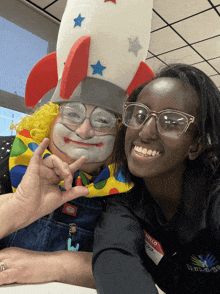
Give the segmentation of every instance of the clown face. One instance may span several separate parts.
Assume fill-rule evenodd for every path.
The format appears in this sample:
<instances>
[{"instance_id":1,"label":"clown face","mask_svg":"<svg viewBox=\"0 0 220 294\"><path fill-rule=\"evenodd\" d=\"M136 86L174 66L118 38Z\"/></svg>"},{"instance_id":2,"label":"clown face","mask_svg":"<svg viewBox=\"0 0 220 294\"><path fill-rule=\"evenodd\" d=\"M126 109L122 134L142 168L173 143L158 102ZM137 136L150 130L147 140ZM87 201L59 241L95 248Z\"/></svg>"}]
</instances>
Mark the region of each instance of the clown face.
<instances>
[{"instance_id":1,"label":"clown face","mask_svg":"<svg viewBox=\"0 0 220 294\"><path fill-rule=\"evenodd\" d=\"M112 153L114 145L116 133L116 126L117 120L114 114L102 108L97 107L76 102L68 103L60 107L60 112L53 124L51 130L50 147L51 152L56 155L69 164L73 162L82 156L86 156L87 160L82 170L89 173L93 172L105 163Z\"/></svg>"}]
</instances>

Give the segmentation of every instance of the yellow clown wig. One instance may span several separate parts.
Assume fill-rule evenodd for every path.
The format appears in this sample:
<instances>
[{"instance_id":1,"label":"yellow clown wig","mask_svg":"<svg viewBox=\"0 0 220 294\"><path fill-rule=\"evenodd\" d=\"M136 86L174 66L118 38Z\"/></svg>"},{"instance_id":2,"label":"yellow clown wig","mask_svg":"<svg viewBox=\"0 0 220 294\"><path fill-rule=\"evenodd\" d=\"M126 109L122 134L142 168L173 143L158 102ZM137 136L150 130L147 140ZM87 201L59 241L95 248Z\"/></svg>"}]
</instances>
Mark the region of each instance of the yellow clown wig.
<instances>
[{"instance_id":1,"label":"yellow clown wig","mask_svg":"<svg viewBox=\"0 0 220 294\"><path fill-rule=\"evenodd\" d=\"M15 130L17 134L18 133L24 129L30 131L30 134L33 139L41 142L45 138L50 138L51 126L57 116L58 116L59 112L59 105L54 103L49 102L49 104L45 104L37 110L30 116L27 116L21 120L21 121L16 124L11 124L10 129Z\"/></svg>"}]
</instances>

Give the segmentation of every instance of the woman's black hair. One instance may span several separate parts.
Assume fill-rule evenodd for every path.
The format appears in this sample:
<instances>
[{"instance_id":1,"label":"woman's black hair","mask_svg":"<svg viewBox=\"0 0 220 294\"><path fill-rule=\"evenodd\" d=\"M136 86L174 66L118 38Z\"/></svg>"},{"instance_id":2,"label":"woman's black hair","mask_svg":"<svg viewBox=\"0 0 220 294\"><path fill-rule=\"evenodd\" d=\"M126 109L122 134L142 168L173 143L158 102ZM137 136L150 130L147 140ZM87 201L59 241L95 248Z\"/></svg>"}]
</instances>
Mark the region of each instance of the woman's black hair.
<instances>
[{"instance_id":1,"label":"woman's black hair","mask_svg":"<svg viewBox=\"0 0 220 294\"><path fill-rule=\"evenodd\" d=\"M127 161L125 153L125 135L127 127L123 124L122 124L117 133L115 142L114 146L113 155L113 162L115 162L115 171L116 171L118 167L122 165L124 169L124 175L126 179L128 182L132 181L132 176L129 172L127 164ZM127 100L130 102L136 102L137 100L137 98L140 93L147 84L148 83L145 83L138 87L134 89L134 90Z\"/></svg>"},{"instance_id":2,"label":"woman's black hair","mask_svg":"<svg viewBox=\"0 0 220 294\"><path fill-rule=\"evenodd\" d=\"M158 74L157 72L155 79L165 77L176 78L181 80L184 84L192 86L196 91L200 101L200 110L201 120L198 126L199 138L204 147L204 151L198 158L203 160L204 164L214 170L216 169L219 164L220 158L220 92L212 80L202 71L192 66L184 64L171 64L162 69ZM119 140L116 140L114 158L117 166L122 164L127 171L127 169L127 161L125 156L124 145L125 133L127 129L123 125L118 135ZM146 83L134 90L128 100L134 102L137 100L139 94L146 85ZM126 177L128 174L126 171Z\"/></svg>"}]
</instances>

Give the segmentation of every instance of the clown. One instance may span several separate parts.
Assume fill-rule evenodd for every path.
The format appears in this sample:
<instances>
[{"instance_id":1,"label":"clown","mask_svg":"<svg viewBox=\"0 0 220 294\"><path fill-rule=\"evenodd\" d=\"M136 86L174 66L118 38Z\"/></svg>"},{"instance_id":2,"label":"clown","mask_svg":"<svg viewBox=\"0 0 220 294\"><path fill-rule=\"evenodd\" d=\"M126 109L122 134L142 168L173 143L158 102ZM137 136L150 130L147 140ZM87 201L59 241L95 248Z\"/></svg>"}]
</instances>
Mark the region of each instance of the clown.
<instances>
[{"instance_id":1,"label":"clown","mask_svg":"<svg viewBox=\"0 0 220 294\"><path fill-rule=\"evenodd\" d=\"M126 192L133 186L124 183L120 169L115 174L115 168L111 157L117 132L120 127L121 116L124 102L135 87L147 81L153 77L153 73L143 61L146 55L149 41L152 7L152 0L146 1L137 0L105 1L83 1L69 0L62 19L57 42L57 52L48 55L36 64L29 76L26 87L25 103L29 107L34 107L51 89L56 88L50 103L43 106L31 116L25 118L15 126L17 133L16 139L11 139L12 147L9 160L10 182L13 191L15 191L25 172L33 152L45 137L50 138L49 149L44 153L43 158L54 154L68 164L73 162L82 156L87 158L86 162L80 167L80 171L75 172L73 185L85 185L89 190L89 195L68 202L49 215L39 220L27 227L1 240L1 248L14 246L19 248L8 248L0 251L0 260L4 259L4 254L9 254L8 270L20 269L12 279L9 274L6 282L31 283L57 281L89 287L94 287L91 265L94 230L103 207L103 196ZM28 267L29 258L33 260ZM130 18L134 19L131 27ZM60 190L64 189L61 181Z\"/></svg>"},{"instance_id":2,"label":"clown","mask_svg":"<svg viewBox=\"0 0 220 294\"><path fill-rule=\"evenodd\" d=\"M85 156L87 158L87 162L82 169L88 172L90 172L99 168L101 164L107 160L111 154L114 146L116 132L116 128L118 119L116 118L115 114L102 108L76 102L63 104L60 108L60 113L52 125L50 147L51 152L58 155L62 159L66 161L67 163L80 158L81 156Z\"/></svg>"}]
</instances>

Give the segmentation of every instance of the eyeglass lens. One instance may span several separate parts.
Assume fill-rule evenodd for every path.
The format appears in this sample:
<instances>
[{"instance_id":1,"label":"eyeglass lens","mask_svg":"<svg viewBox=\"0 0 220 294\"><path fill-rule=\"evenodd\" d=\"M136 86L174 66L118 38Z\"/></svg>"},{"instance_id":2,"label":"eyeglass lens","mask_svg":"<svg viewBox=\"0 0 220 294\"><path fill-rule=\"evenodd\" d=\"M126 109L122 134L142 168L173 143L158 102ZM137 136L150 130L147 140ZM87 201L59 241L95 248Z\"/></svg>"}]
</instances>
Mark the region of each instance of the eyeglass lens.
<instances>
[{"instance_id":1,"label":"eyeglass lens","mask_svg":"<svg viewBox=\"0 0 220 294\"><path fill-rule=\"evenodd\" d=\"M91 126L95 129L110 129L115 125L116 121L114 114L102 108L95 108L93 109L89 117ZM85 106L81 103L71 103L71 108L70 106L66 106L62 107L62 116L69 124L77 126L83 123L87 116L87 110Z\"/></svg>"},{"instance_id":2,"label":"eyeglass lens","mask_svg":"<svg viewBox=\"0 0 220 294\"><path fill-rule=\"evenodd\" d=\"M160 133L166 136L173 137L178 137L183 133L188 122L187 117L179 113L175 112L174 112L165 111L160 114L157 122L158 130ZM124 111L123 121L125 125L131 128L136 129L141 128L143 123L145 123L150 114L149 110L139 105L128 105Z\"/></svg>"}]
</instances>

